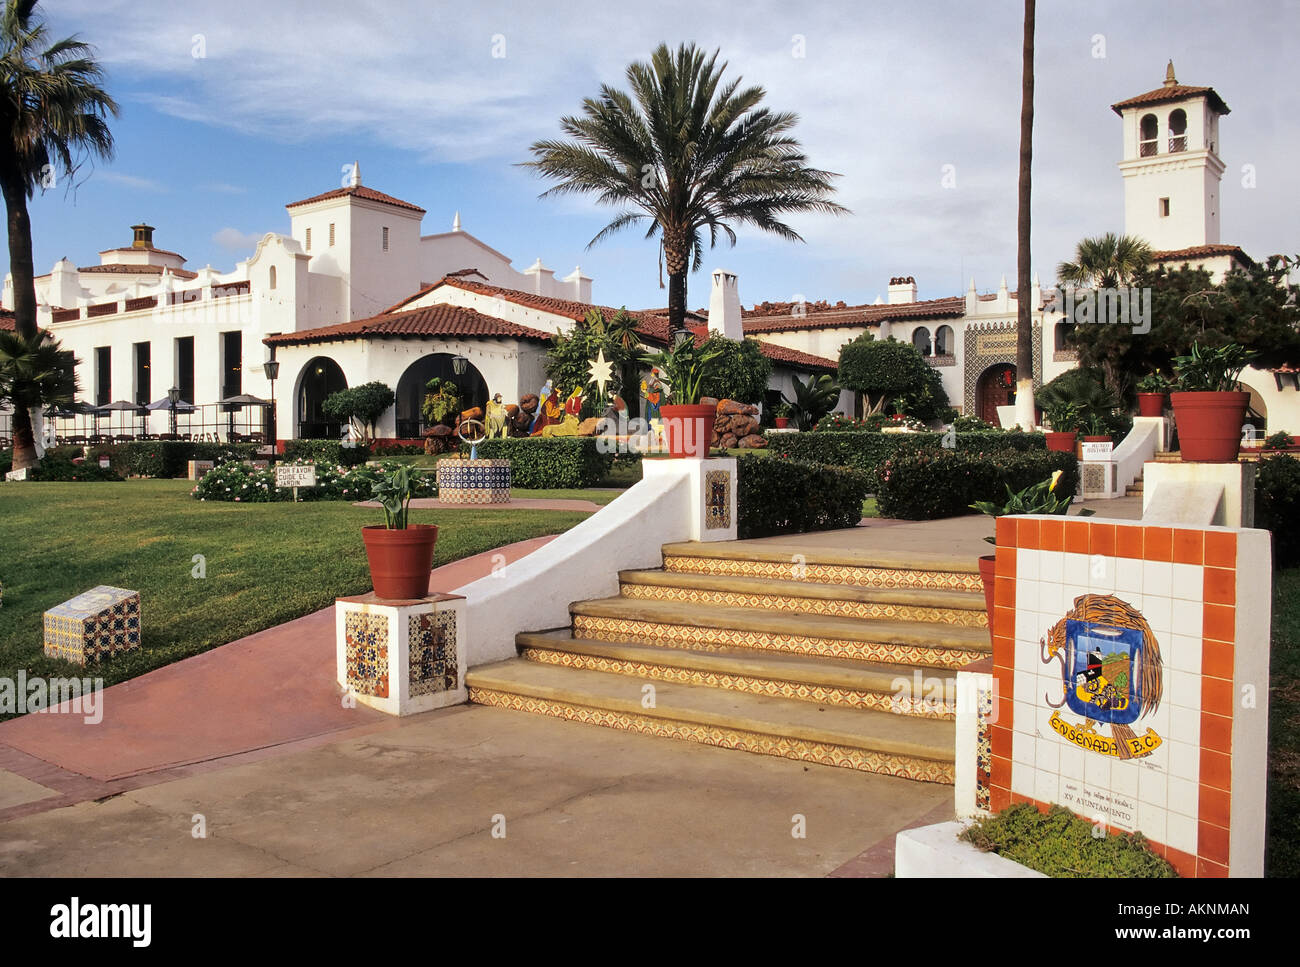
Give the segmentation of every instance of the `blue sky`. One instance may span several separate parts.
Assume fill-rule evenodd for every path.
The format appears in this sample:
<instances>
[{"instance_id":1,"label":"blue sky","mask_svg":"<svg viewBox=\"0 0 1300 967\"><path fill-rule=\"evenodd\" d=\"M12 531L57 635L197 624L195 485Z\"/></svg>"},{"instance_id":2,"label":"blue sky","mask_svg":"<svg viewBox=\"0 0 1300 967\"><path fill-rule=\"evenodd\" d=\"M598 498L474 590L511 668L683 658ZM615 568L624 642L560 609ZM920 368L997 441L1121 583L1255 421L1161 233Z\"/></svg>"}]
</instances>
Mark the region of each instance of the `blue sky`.
<instances>
[{"instance_id":1,"label":"blue sky","mask_svg":"<svg viewBox=\"0 0 1300 967\"><path fill-rule=\"evenodd\" d=\"M37 274L65 255L78 264L95 264L99 250L130 243L129 225L142 219L156 226L155 244L185 254L189 268L231 269L263 232L289 229L284 204L335 187L345 164L359 159L366 184L425 207L424 234L448 230L457 209L467 229L526 268L538 256L562 278L580 262L599 302L640 308L667 303L658 281L656 246L635 229L585 250L611 214L582 199L537 200L546 185L516 166L534 140L558 135L558 120L605 84L624 87L624 68L663 41L721 48L729 72L766 87L768 105L802 115L797 131L814 165L842 173L838 195L851 217L801 216L792 222L807 244L792 244L744 229L734 250L723 243L690 280L689 306L707 305L708 270L720 266L738 273L743 304L797 297L868 303L883 294L890 275L913 274L923 299L961 293L973 274L981 291L993 291L1004 273L1014 288L1021 4L1008 0L979 4L665 2L647 5L576 2L560 5L381 3L130 2L67 0L44 9L55 35L77 34L96 45L123 113L113 124L118 153L112 163L82 170L75 191L61 184L31 205ZM1300 199L1293 160L1300 138L1290 43L1300 26L1300 2L1235 3L1154 1L1142 3L1039 4L1035 149L1034 262L1045 283L1079 237L1123 228L1119 120L1107 105L1158 86L1171 56L1182 83L1214 86L1233 111L1222 123L1223 237L1256 256L1300 250ZM1241 185L1243 164L1255 165L1256 188ZM942 188L944 165L954 165L956 188Z\"/></svg>"}]
</instances>

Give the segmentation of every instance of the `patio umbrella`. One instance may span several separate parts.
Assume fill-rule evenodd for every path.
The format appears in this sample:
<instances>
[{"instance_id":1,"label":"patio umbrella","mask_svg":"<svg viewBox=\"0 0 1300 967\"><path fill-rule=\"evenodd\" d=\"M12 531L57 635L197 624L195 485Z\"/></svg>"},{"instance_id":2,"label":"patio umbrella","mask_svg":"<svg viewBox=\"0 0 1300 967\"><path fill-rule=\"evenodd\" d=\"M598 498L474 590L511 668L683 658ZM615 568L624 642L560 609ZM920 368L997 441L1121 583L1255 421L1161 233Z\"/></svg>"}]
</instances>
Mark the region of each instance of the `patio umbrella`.
<instances>
[{"instance_id":1,"label":"patio umbrella","mask_svg":"<svg viewBox=\"0 0 1300 967\"><path fill-rule=\"evenodd\" d=\"M218 401L222 405L236 407L248 405L253 406L271 406L271 401L256 397L249 394L240 394Z\"/></svg>"},{"instance_id":2,"label":"patio umbrella","mask_svg":"<svg viewBox=\"0 0 1300 967\"><path fill-rule=\"evenodd\" d=\"M136 412L146 409L140 404L134 403L124 400L118 400L95 409L95 416L109 415L111 419L111 413L117 411L125 411Z\"/></svg>"},{"instance_id":3,"label":"patio umbrella","mask_svg":"<svg viewBox=\"0 0 1300 967\"><path fill-rule=\"evenodd\" d=\"M165 397L147 405L146 409L153 411L161 410L164 411L171 411L172 405L169 398ZM179 400L175 405L175 409L177 413L194 413L198 408L193 404L183 400Z\"/></svg>"}]
</instances>

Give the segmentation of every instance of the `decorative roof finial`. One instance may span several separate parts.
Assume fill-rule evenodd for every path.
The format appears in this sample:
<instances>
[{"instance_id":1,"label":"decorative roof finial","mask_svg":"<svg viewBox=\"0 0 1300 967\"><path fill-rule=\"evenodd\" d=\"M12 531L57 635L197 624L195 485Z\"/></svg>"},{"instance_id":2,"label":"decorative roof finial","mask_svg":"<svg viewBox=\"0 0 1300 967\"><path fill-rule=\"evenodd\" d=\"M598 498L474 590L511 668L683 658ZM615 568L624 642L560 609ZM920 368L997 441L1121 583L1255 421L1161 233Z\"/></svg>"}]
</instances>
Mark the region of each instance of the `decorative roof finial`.
<instances>
[{"instance_id":1,"label":"decorative roof finial","mask_svg":"<svg viewBox=\"0 0 1300 967\"><path fill-rule=\"evenodd\" d=\"M357 187L361 185L361 179L359 161L354 161L350 176L350 187Z\"/></svg>"},{"instance_id":2,"label":"decorative roof finial","mask_svg":"<svg viewBox=\"0 0 1300 967\"><path fill-rule=\"evenodd\" d=\"M1166 75L1163 86L1168 87L1177 86L1178 82L1176 78L1172 59L1170 59L1167 66Z\"/></svg>"},{"instance_id":3,"label":"decorative roof finial","mask_svg":"<svg viewBox=\"0 0 1300 967\"><path fill-rule=\"evenodd\" d=\"M461 221L459 211L457 210L454 217L453 226L453 232L457 232L461 231Z\"/></svg>"}]
</instances>

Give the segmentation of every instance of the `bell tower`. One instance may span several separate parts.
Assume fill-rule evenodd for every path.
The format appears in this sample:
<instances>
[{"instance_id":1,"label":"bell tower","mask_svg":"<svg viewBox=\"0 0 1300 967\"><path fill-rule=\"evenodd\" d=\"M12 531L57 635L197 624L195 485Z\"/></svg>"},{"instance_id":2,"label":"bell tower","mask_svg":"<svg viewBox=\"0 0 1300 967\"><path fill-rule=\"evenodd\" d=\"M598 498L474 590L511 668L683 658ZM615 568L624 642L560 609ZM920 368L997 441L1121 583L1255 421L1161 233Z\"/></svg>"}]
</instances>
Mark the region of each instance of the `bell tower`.
<instances>
[{"instance_id":1,"label":"bell tower","mask_svg":"<svg viewBox=\"0 0 1300 967\"><path fill-rule=\"evenodd\" d=\"M1221 179L1225 166L1219 155L1219 118L1230 110L1213 88L1180 84L1169 61L1163 86L1112 105L1123 123L1123 157L1119 164L1125 187L1125 233L1143 238L1157 251L1171 251L1220 242Z\"/></svg>"}]
</instances>

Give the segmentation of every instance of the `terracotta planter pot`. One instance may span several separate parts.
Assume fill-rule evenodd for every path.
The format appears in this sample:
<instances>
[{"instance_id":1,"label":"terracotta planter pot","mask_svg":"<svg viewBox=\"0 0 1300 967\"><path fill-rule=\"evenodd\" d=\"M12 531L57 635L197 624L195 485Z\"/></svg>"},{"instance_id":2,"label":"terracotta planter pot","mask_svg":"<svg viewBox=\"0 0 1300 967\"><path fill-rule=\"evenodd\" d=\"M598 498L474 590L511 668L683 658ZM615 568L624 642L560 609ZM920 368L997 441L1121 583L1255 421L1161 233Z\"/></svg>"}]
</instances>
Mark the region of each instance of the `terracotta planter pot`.
<instances>
[{"instance_id":1,"label":"terracotta planter pot","mask_svg":"<svg viewBox=\"0 0 1300 967\"><path fill-rule=\"evenodd\" d=\"M980 576L982 580L988 620L990 638L992 640L995 598L996 555L986 555L979 558L979 564Z\"/></svg>"},{"instance_id":2,"label":"terracotta planter pot","mask_svg":"<svg viewBox=\"0 0 1300 967\"><path fill-rule=\"evenodd\" d=\"M362 531L375 593L378 597L386 599L409 599L422 598L428 594L428 586L438 529L437 525L413 524L404 529L389 529L381 525L363 526Z\"/></svg>"},{"instance_id":3,"label":"terracotta planter pot","mask_svg":"<svg viewBox=\"0 0 1300 967\"><path fill-rule=\"evenodd\" d=\"M1170 394L1182 458L1186 462L1228 463L1236 461L1241 441L1243 424L1250 396L1248 392L1178 392Z\"/></svg>"},{"instance_id":4,"label":"terracotta planter pot","mask_svg":"<svg viewBox=\"0 0 1300 967\"><path fill-rule=\"evenodd\" d=\"M660 413L664 423L664 434L668 451L671 457L703 459L708 456L717 413L715 405L698 404L694 405L666 405L661 407Z\"/></svg>"},{"instance_id":5,"label":"terracotta planter pot","mask_svg":"<svg viewBox=\"0 0 1300 967\"><path fill-rule=\"evenodd\" d=\"M789 424L789 417L775 417L774 419L775 427L781 429L787 428Z\"/></svg>"},{"instance_id":6,"label":"terracotta planter pot","mask_svg":"<svg viewBox=\"0 0 1300 967\"><path fill-rule=\"evenodd\" d=\"M1048 432L1045 434L1047 450L1070 453L1075 452L1077 434L1072 432L1068 433L1062 432Z\"/></svg>"},{"instance_id":7,"label":"terracotta planter pot","mask_svg":"<svg viewBox=\"0 0 1300 967\"><path fill-rule=\"evenodd\" d=\"M1145 393L1139 392L1138 397L1139 415L1143 417L1161 417L1163 413L1165 394L1161 393Z\"/></svg>"}]
</instances>

